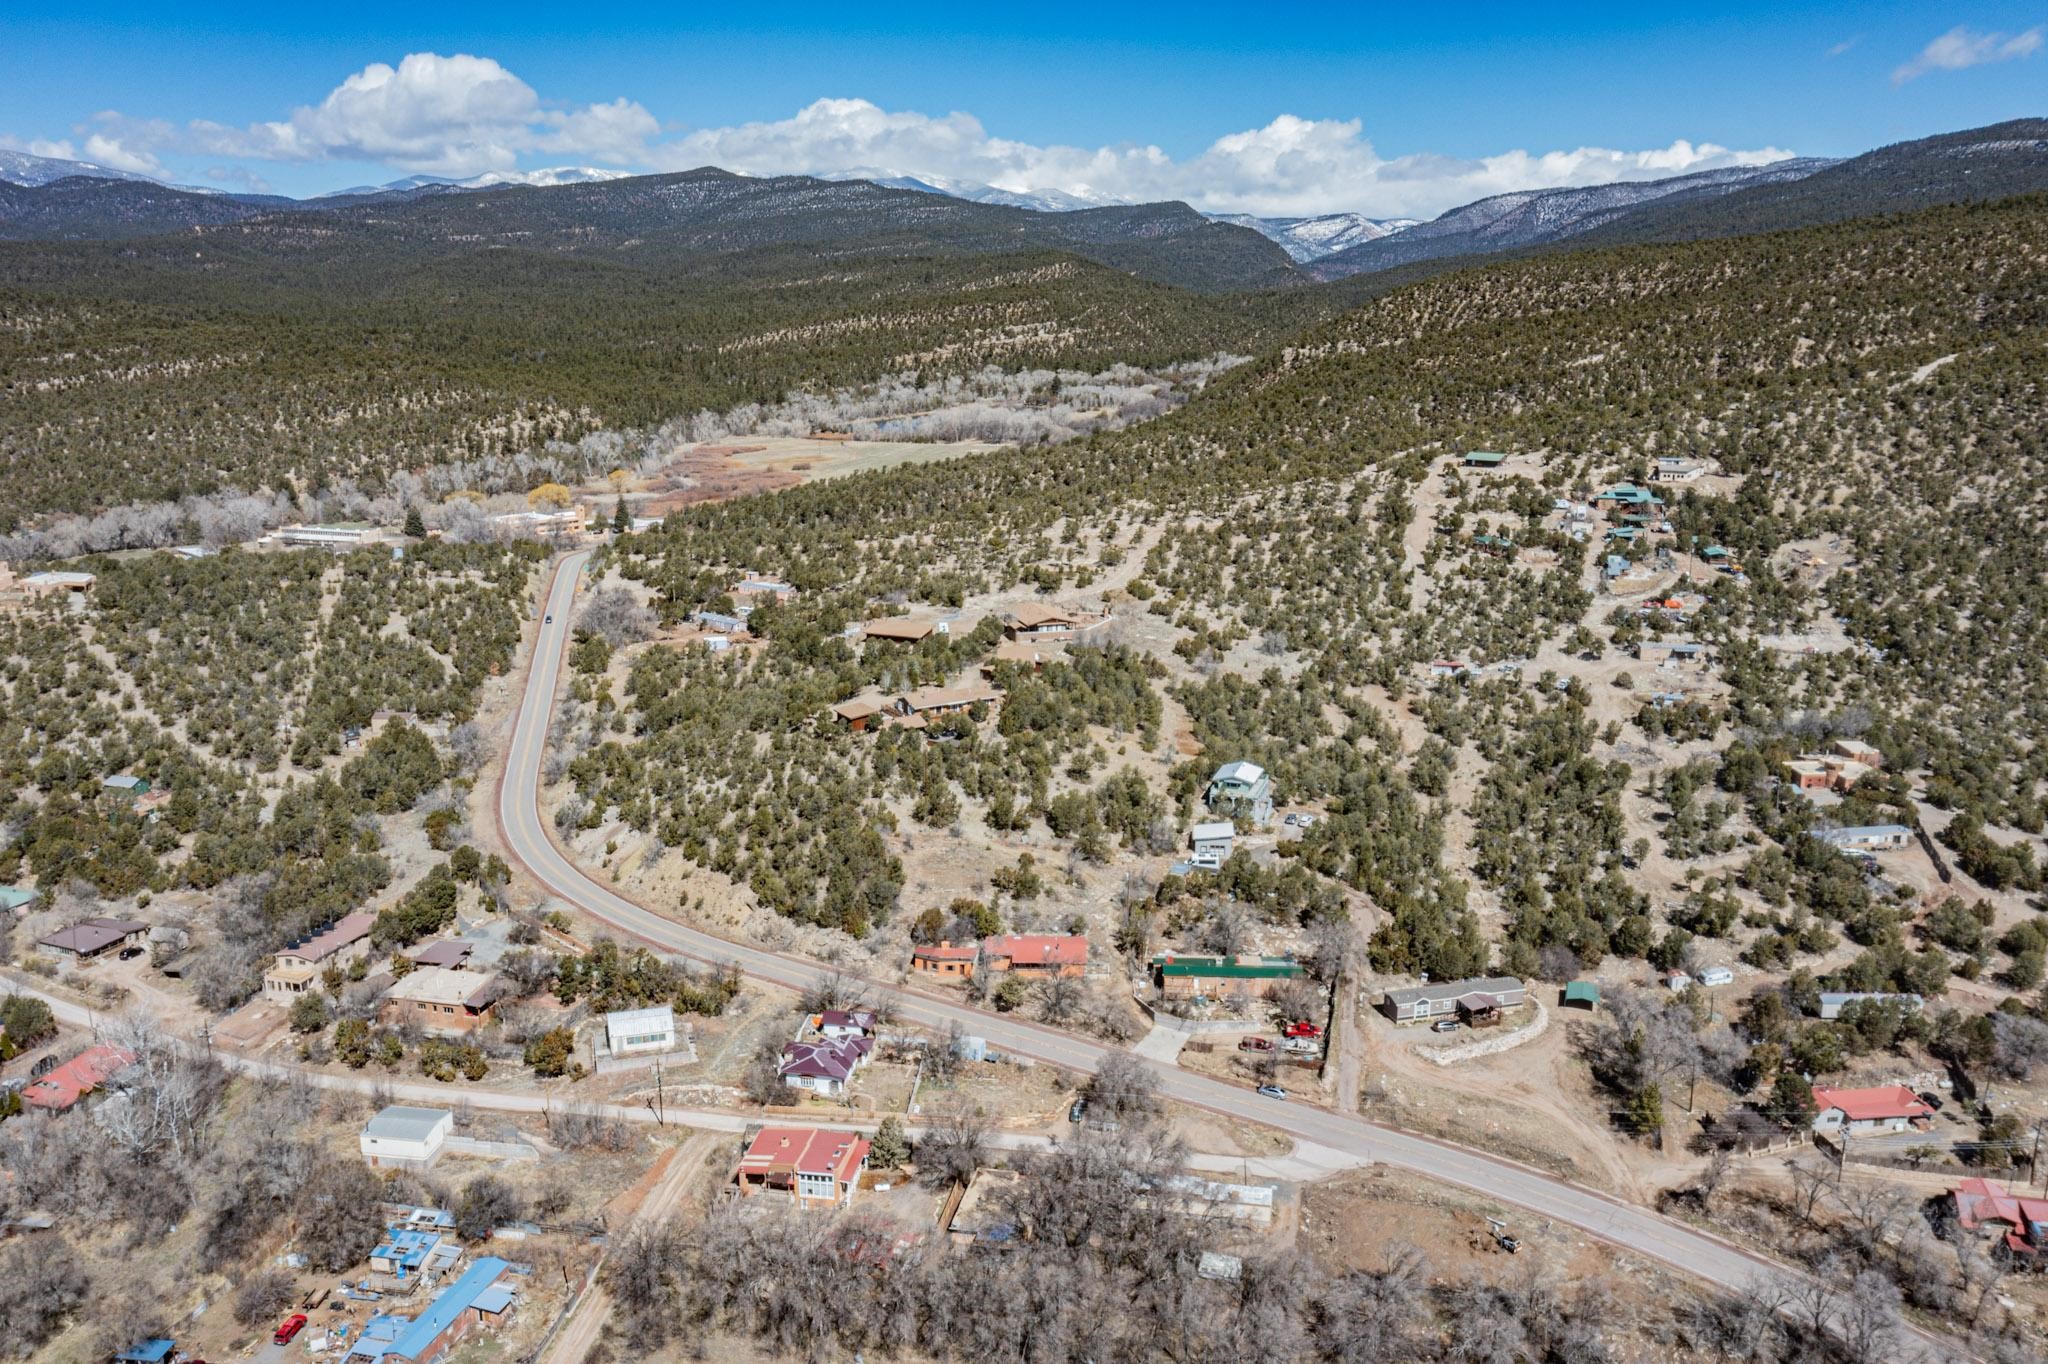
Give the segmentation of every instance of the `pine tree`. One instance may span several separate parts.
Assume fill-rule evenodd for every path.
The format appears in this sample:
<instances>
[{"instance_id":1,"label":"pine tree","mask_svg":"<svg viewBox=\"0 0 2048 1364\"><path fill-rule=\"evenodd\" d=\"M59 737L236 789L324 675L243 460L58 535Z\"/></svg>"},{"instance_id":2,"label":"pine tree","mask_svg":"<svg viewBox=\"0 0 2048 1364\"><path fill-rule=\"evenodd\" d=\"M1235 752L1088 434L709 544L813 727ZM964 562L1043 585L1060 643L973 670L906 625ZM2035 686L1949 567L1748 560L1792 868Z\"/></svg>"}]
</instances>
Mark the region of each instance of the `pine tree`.
<instances>
[{"instance_id":1,"label":"pine tree","mask_svg":"<svg viewBox=\"0 0 2048 1364\"><path fill-rule=\"evenodd\" d=\"M882 1121L873 1140L871 1153L875 1167L883 1169L894 1169L909 1161L910 1151L901 1119L891 1114Z\"/></svg>"},{"instance_id":2,"label":"pine tree","mask_svg":"<svg viewBox=\"0 0 2048 1364\"><path fill-rule=\"evenodd\" d=\"M611 520L611 529L616 533L623 533L629 531L632 525L632 518L624 498L621 496L616 499L614 511Z\"/></svg>"},{"instance_id":3,"label":"pine tree","mask_svg":"<svg viewBox=\"0 0 2048 1364\"><path fill-rule=\"evenodd\" d=\"M408 506L403 526L403 534L416 540L426 537L426 529L422 513L417 505Z\"/></svg>"}]
</instances>

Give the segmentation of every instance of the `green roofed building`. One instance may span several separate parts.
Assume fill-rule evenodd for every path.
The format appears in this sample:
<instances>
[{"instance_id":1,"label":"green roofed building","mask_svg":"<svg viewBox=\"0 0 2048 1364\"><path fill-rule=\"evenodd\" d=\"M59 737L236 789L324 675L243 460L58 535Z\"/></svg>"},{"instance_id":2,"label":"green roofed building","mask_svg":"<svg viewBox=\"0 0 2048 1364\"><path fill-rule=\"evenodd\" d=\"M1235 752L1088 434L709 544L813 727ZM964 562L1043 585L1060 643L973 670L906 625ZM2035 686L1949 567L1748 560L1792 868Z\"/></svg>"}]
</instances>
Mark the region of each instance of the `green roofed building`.
<instances>
[{"instance_id":1,"label":"green roofed building","mask_svg":"<svg viewBox=\"0 0 2048 1364\"><path fill-rule=\"evenodd\" d=\"M1240 992L1256 996L1269 995L1280 982L1299 978L1304 973L1301 964L1293 958L1243 954L1232 957L1185 955L1170 953L1154 956L1152 963L1155 982L1166 997L1217 996Z\"/></svg>"},{"instance_id":2,"label":"green roofed building","mask_svg":"<svg viewBox=\"0 0 2048 1364\"><path fill-rule=\"evenodd\" d=\"M1589 981L1572 981L1565 986L1562 1001L1565 1005L1590 1009L1596 1008L1600 1001L1600 991L1597 983Z\"/></svg>"},{"instance_id":3,"label":"green roofed building","mask_svg":"<svg viewBox=\"0 0 2048 1364\"><path fill-rule=\"evenodd\" d=\"M1498 468L1508 457L1504 452L1480 451L1470 451L1463 455L1462 461L1467 467L1490 468Z\"/></svg>"}]
</instances>

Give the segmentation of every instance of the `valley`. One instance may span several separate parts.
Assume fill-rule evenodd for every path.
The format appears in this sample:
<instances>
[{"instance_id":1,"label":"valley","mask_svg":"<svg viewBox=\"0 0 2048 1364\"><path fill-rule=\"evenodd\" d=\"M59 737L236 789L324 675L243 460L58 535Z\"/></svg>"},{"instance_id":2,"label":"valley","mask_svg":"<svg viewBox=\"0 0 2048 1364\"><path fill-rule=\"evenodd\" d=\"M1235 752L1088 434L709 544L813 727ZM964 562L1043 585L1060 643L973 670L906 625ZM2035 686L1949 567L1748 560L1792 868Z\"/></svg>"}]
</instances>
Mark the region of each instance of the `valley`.
<instances>
[{"instance_id":1,"label":"valley","mask_svg":"<svg viewBox=\"0 0 2048 1364\"><path fill-rule=\"evenodd\" d=\"M1212 221L1184 205L1018 206L964 188L696 171L527 185L415 184L277 206L106 178L8 186L0 212L0 959L4 959L0 1315L29 1323L35 1359L86 1361L171 1332L214 1357L254 1350L299 1303L338 1344L428 1303L366 1269L396 1207L450 1210L446 1243L518 1308L463 1307L461 1358L813 1358L2034 1359L2048 1341L2048 1298L2024 1206L2048 1112L2043 423L2048 167L2033 120L1845 158L1479 202L1430 222ZM371 1140L387 1118L440 1133L430 1154L383 1165ZM78 1308L88 1288L160 1305L109 1331Z\"/></svg>"}]
</instances>

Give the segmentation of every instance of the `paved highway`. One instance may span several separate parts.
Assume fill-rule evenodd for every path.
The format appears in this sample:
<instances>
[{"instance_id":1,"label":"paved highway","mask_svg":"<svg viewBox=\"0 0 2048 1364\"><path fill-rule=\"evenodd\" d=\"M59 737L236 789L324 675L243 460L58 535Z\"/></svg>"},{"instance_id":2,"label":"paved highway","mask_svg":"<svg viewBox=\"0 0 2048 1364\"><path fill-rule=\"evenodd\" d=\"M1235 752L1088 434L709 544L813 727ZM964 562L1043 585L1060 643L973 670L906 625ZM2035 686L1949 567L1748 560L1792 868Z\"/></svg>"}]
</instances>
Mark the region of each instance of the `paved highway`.
<instances>
[{"instance_id":1,"label":"paved highway","mask_svg":"<svg viewBox=\"0 0 2048 1364\"><path fill-rule=\"evenodd\" d=\"M1475 1190L1541 1218L1558 1221L1736 1293L1764 1280L1792 1281L1797 1272L1661 1215L1508 1160L1304 1104L1268 1099L1231 1083L1154 1063L1164 1094L1178 1101L1279 1130L1301 1141ZM507 851L548 891L612 928L664 951L707 962L735 962L749 976L798 990L834 968L693 929L661 916L585 875L551 840L538 807L539 771L570 633L572 606L590 550L566 556L548 590L543 623L509 746L497 804ZM1101 1043L872 979L874 992L888 997L898 1017L942 1030L955 1022L1000 1049L1080 1072L1092 1072L1108 1049Z\"/></svg>"}]
</instances>

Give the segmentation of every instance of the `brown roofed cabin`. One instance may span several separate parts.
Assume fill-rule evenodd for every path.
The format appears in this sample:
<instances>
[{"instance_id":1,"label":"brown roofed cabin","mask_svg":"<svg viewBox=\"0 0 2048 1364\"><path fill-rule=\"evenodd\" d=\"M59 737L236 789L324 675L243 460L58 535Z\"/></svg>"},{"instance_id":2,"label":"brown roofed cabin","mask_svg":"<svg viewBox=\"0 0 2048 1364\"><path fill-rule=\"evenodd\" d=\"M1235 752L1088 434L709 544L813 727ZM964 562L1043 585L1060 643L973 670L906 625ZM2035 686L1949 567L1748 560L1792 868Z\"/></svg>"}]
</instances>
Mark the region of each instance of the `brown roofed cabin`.
<instances>
[{"instance_id":1,"label":"brown roofed cabin","mask_svg":"<svg viewBox=\"0 0 2048 1364\"><path fill-rule=\"evenodd\" d=\"M906 643L921 642L934 633L935 626L932 621L897 617L865 621L860 628L864 638Z\"/></svg>"},{"instance_id":2,"label":"brown roofed cabin","mask_svg":"<svg viewBox=\"0 0 2048 1364\"><path fill-rule=\"evenodd\" d=\"M94 958L119 947L142 944L148 933L149 925L139 921L105 917L89 919L46 935L37 941L39 946L83 960Z\"/></svg>"},{"instance_id":3,"label":"brown roofed cabin","mask_svg":"<svg viewBox=\"0 0 2048 1364\"><path fill-rule=\"evenodd\" d=\"M1025 603L1004 614L1004 628L1012 639L1021 641L1066 639L1102 623L1100 617L1035 603Z\"/></svg>"},{"instance_id":4,"label":"brown roofed cabin","mask_svg":"<svg viewBox=\"0 0 2048 1364\"><path fill-rule=\"evenodd\" d=\"M883 713L882 704L870 699L855 698L832 706L832 715L851 732L865 732L872 728L877 717Z\"/></svg>"},{"instance_id":5,"label":"brown roofed cabin","mask_svg":"<svg viewBox=\"0 0 2048 1364\"><path fill-rule=\"evenodd\" d=\"M952 688L922 687L913 689L895 698L890 707L899 716L928 718L965 712L978 704L991 705L1001 701L1002 693L988 686L970 685Z\"/></svg>"}]
</instances>

